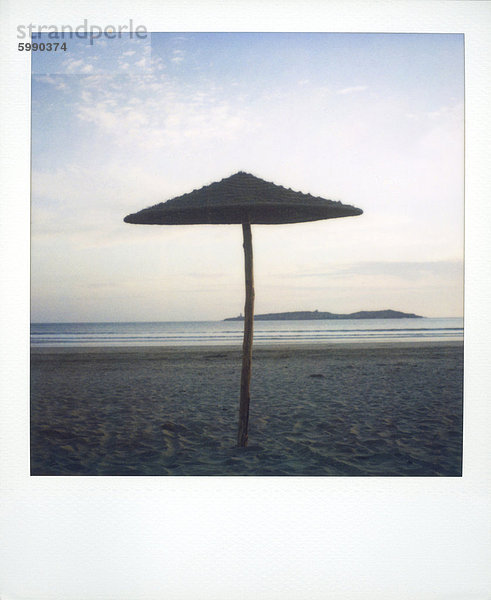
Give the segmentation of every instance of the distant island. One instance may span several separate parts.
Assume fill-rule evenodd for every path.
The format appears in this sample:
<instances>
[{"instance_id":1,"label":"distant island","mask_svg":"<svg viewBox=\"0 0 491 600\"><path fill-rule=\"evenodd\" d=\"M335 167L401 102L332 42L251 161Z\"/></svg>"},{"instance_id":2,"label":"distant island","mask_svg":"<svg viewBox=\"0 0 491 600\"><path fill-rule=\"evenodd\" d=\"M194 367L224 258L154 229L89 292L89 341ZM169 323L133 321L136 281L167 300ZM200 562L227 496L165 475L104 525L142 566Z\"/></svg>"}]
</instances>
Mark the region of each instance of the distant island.
<instances>
[{"instance_id":1,"label":"distant island","mask_svg":"<svg viewBox=\"0 0 491 600\"><path fill-rule=\"evenodd\" d=\"M415 314L391 310L369 311L363 311L347 314L338 314L327 312L321 312L317 310L315 311L303 311L276 313L258 314L254 316L254 320L325 320L348 319L390 319L413 318L424 318ZM226 318L224 321L243 321L244 317L241 315L237 317Z\"/></svg>"}]
</instances>

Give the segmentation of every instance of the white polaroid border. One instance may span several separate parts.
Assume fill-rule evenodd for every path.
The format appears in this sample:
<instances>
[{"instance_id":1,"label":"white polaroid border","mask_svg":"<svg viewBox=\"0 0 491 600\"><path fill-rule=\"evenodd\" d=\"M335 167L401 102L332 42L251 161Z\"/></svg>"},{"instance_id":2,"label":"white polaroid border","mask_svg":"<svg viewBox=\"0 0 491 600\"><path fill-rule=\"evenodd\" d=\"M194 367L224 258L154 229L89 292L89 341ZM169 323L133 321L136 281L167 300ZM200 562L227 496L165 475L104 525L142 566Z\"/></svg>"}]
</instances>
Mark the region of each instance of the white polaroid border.
<instances>
[{"instance_id":1,"label":"white polaroid border","mask_svg":"<svg viewBox=\"0 0 491 600\"><path fill-rule=\"evenodd\" d=\"M0 595L4 600L17 599L212 599L248 598L263 599L400 599L489 598L491 593L489 528L490 488L489 436L490 424L489 318L490 148L489 104L491 73L491 5L485 2L461 1L452 2L307 0L214 1L154 0L138 4L124 0L116 4L69 0L57 4L22 0L4 0L1 12L1 170L2 174L1 235L2 310L0 447L2 565L0 569ZM30 477L29 471L30 64L28 54L17 52L16 27L22 23L125 23L131 18L151 31L245 31L452 32L465 34L466 68L465 303L465 377L464 474L462 478L278 478Z\"/></svg>"}]
</instances>

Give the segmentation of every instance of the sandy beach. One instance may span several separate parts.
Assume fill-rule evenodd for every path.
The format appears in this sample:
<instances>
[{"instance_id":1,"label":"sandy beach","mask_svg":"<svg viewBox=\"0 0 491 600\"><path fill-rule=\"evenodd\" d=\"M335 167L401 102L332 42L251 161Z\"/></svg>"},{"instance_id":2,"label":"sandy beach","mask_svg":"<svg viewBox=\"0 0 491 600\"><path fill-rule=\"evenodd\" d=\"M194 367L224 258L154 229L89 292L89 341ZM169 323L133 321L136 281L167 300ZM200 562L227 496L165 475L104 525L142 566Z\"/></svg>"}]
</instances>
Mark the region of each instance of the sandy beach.
<instances>
[{"instance_id":1,"label":"sandy beach","mask_svg":"<svg viewBox=\"0 0 491 600\"><path fill-rule=\"evenodd\" d=\"M241 349L236 347L136 348L44 348L31 351L31 475L91 475L198 476L203 475L294 476L461 476L462 457L463 344L455 342L417 344L335 345L258 347L254 351L248 448L236 448Z\"/></svg>"}]
</instances>

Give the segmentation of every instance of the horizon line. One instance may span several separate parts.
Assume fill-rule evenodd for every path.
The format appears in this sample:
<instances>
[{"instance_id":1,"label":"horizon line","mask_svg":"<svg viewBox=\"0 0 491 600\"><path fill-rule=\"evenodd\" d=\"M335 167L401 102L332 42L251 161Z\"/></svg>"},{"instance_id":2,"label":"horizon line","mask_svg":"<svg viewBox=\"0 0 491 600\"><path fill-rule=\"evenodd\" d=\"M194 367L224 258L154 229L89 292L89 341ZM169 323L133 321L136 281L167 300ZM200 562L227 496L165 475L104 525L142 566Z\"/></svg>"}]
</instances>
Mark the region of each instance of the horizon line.
<instances>
[{"instance_id":1,"label":"horizon line","mask_svg":"<svg viewBox=\"0 0 491 600\"><path fill-rule=\"evenodd\" d=\"M224 322L225 319L193 319L189 320L181 319L176 320L123 320L111 321L113 320L89 321L30 321L30 325L45 324L112 324L135 323L145 324L156 323L192 323L215 322L215 323ZM443 319L464 318L464 315L454 315L450 316L444 315L446 316L422 316L418 318L431 319ZM290 312L305 312L303 311L287 311ZM348 321L353 319L344 319ZM271 315L275 313L267 313ZM358 312L365 312L363 311L355 311ZM230 317L226 317L227 320ZM231 317L234 319L237 317Z\"/></svg>"}]
</instances>

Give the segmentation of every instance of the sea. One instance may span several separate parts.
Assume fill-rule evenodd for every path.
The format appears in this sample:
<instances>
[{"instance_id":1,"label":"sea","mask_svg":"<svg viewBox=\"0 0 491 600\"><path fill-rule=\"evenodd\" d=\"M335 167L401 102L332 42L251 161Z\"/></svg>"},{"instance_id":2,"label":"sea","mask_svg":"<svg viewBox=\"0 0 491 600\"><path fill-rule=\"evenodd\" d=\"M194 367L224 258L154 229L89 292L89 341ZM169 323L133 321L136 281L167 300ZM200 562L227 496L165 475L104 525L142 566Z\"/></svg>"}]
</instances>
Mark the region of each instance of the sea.
<instances>
[{"instance_id":1,"label":"sea","mask_svg":"<svg viewBox=\"0 0 491 600\"><path fill-rule=\"evenodd\" d=\"M31 347L84 347L177 346L201 346L225 345L241 347L243 333L243 321L184 321L175 322L32 323L30 333ZM285 321L254 321L254 344L290 344L415 342L448 341L463 341L463 318L404 318L398 319L289 320Z\"/></svg>"}]
</instances>

